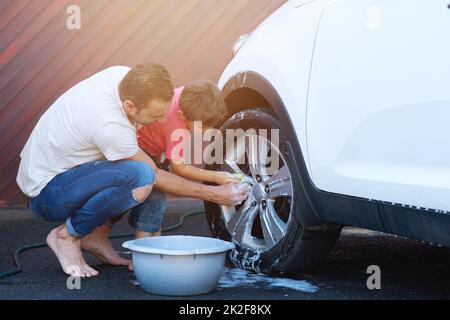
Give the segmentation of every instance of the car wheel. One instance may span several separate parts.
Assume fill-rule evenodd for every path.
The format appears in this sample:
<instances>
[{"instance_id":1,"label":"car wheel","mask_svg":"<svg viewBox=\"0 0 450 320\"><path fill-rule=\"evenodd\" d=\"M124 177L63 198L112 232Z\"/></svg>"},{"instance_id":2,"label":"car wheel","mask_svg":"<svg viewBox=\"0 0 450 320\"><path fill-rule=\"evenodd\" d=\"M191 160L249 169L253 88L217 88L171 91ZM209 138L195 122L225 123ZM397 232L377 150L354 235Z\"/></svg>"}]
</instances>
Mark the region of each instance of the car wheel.
<instances>
[{"instance_id":1,"label":"car wheel","mask_svg":"<svg viewBox=\"0 0 450 320\"><path fill-rule=\"evenodd\" d=\"M270 109L251 109L237 113L224 123L220 129L224 141L223 145L224 163L209 165L206 169L225 171L239 175L250 188L248 199L239 206L231 207L205 202L205 207L210 229L214 236L235 243L236 247L229 255L229 259L237 266L243 269L264 273L291 273L304 271L318 264L332 249L340 234L340 228L309 231L301 226L300 217L302 213L298 195L303 190L294 169L295 164L294 157L285 146L295 136L287 136L278 120L270 113ZM233 140L226 137L230 132L234 132ZM270 163L265 159L273 159Z\"/></svg>"}]
</instances>

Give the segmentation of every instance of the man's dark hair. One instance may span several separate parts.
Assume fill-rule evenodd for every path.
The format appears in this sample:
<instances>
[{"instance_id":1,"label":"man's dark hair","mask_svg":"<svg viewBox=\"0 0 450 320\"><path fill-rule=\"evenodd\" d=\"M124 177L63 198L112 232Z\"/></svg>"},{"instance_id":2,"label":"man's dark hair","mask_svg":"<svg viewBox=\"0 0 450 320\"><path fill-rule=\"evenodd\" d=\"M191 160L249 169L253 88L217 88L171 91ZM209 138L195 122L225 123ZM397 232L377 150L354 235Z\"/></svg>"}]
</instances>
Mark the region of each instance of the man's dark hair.
<instances>
[{"instance_id":1,"label":"man's dark hair","mask_svg":"<svg viewBox=\"0 0 450 320\"><path fill-rule=\"evenodd\" d=\"M127 73L120 83L119 88L119 93L121 101L130 100L135 103L136 107L140 109L148 104L151 100L171 101L173 97L174 91L172 80L168 71L163 65L151 63L137 65Z\"/></svg>"}]
</instances>

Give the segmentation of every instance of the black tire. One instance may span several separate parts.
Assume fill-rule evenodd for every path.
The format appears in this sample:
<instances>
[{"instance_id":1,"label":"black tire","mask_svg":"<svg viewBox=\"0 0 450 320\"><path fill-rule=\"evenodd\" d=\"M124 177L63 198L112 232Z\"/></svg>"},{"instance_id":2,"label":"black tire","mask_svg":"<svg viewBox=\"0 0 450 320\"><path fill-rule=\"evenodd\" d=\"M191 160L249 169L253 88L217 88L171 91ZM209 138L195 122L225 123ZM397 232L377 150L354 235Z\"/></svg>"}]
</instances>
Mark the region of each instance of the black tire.
<instances>
[{"instance_id":1,"label":"black tire","mask_svg":"<svg viewBox=\"0 0 450 320\"><path fill-rule=\"evenodd\" d=\"M303 228L300 222L302 211L300 202L294 201L291 207L291 218L285 236L271 249L264 251L236 245L236 249L231 252L228 257L234 265L243 269L260 273L293 273L306 271L321 262L331 251L339 236L341 228L336 228L314 231ZM292 136L288 137L277 119L266 110L256 109L251 109L237 113L226 121L222 126L220 130L224 133L226 129L235 129L240 128L245 130L250 128L259 129L280 129L280 150L284 148L282 144L296 138ZM208 221L212 234L221 239L234 242L225 224L219 205L209 202L204 202ZM288 154L289 150L283 150L283 154L292 176L295 199L299 194L304 192L298 177L291 168L296 165L293 155ZM206 168L212 170L220 170L220 165L211 165Z\"/></svg>"}]
</instances>

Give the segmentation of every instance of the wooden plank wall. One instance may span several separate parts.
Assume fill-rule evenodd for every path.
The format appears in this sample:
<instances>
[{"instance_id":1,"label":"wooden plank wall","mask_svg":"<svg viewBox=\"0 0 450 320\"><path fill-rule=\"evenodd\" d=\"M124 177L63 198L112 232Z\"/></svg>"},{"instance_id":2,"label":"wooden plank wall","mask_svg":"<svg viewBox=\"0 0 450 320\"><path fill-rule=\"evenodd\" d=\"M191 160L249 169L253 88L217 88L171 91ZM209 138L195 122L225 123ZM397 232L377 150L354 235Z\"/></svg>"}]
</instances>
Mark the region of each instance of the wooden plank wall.
<instances>
[{"instance_id":1,"label":"wooden plank wall","mask_svg":"<svg viewBox=\"0 0 450 320\"><path fill-rule=\"evenodd\" d=\"M0 206L21 206L20 192L15 182L19 160L19 154L37 120L59 95L79 81L100 70L112 65L132 65L145 62L156 62L164 64L172 74L176 86L198 78L217 80L225 66L232 57L232 46L239 36L252 30L263 20L286 1L283 0L0 0ZM81 30L70 30L65 26L69 16L67 9L69 5L78 5L81 9Z\"/></svg>"}]
</instances>

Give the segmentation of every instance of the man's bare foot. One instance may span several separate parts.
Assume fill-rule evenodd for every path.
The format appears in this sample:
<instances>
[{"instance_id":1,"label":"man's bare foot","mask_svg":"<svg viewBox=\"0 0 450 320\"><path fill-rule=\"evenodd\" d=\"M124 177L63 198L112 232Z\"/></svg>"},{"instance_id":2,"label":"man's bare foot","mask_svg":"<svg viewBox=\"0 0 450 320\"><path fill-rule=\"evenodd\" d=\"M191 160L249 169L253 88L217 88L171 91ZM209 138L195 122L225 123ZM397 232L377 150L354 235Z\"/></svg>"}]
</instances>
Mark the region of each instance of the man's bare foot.
<instances>
[{"instance_id":1,"label":"man's bare foot","mask_svg":"<svg viewBox=\"0 0 450 320\"><path fill-rule=\"evenodd\" d=\"M117 265L123 265L128 266L132 261L123 258L118 255L115 251L110 242L108 238L110 229L107 225L103 225L98 227L92 231L89 235L85 236L81 241L81 249L86 251L90 253L106 264Z\"/></svg>"},{"instance_id":2,"label":"man's bare foot","mask_svg":"<svg viewBox=\"0 0 450 320\"><path fill-rule=\"evenodd\" d=\"M90 267L85 261L82 255L81 248L81 240L75 238L70 235L65 225L61 225L50 232L46 240L49 247L55 254L64 272L69 275L80 277L89 277L98 275L98 271Z\"/></svg>"}]
</instances>

